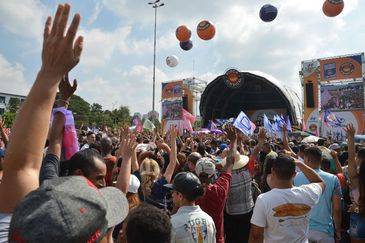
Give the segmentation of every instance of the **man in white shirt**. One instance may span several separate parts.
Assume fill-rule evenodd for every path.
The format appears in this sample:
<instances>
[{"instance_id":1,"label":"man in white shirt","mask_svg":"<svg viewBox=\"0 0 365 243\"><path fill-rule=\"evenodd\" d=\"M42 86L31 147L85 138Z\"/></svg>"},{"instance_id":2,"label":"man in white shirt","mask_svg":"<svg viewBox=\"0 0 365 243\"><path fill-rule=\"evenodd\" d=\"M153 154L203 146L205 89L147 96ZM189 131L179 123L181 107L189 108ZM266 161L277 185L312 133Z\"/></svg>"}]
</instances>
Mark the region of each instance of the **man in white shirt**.
<instances>
[{"instance_id":1,"label":"man in white shirt","mask_svg":"<svg viewBox=\"0 0 365 243\"><path fill-rule=\"evenodd\" d=\"M90 131L87 134L87 143L82 146L80 150L88 149L89 148L91 144L95 143L96 137L94 133Z\"/></svg>"},{"instance_id":2,"label":"man in white shirt","mask_svg":"<svg viewBox=\"0 0 365 243\"><path fill-rule=\"evenodd\" d=\"M171 242L176 243L198 243L196 242L212 243L216 243L216 228L213 219L208 214L201 210L199 206L195 205L195 200L204 194L204 189L198 177L194 174L190 172L181 172L175 176L173 184L168 184L164 186L173 189L173 198L174 206L179 207L178 212L171 217L172 233Z\"/></svg>"},{"instance_id":3,"label":"man in white shirt","mask_svg":"<svg viewBox=\"0 0 365 243\"><path fill-rule=\"evenodd\" d=\"M312 207L317 204L325 188L325 184L319 175L316 174L315 171L297 160L285 155L279 155L273 163L271 171L267 178L267 182L272 190L266 193L260 195L257 199L253 214L251 221L250 243L264 242L308 242L308 234L309 214ZM311 183L298 187L293 187L293 179L296 174L295 169L297 165Z\"/></svg>"}]
</instances>

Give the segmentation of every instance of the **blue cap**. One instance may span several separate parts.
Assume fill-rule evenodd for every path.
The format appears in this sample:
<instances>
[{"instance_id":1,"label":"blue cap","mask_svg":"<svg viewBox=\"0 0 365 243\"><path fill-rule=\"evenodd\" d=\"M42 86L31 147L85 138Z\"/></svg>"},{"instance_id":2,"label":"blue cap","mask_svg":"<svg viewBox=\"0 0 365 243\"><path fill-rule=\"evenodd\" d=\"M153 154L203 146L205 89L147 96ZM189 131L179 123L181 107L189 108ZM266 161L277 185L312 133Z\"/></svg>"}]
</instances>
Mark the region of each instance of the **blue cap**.
<instances>
[{"instance_id":1,"label":"blue cap","mask_svg":"<svg viewBox=\"0 0 365 243\"><path fill-rule=\"evenodd\" d=\"M219 148L221 150L223 150L227 148L229 146L227 144L223 143L222 143Z\"/></svg>"}]
</instances>

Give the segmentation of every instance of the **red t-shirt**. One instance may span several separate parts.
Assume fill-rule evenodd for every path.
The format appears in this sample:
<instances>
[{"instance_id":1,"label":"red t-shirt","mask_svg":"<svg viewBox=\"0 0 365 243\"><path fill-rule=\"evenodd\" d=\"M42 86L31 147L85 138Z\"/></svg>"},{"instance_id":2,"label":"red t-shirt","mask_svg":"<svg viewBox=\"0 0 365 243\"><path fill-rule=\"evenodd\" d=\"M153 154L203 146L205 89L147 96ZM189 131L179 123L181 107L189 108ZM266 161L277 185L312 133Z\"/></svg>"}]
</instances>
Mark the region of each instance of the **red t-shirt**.
<instances>
[{"instance_id":1,"label":"red t-shirt","mask_svg":"<svg viewBox=\"0 0 365 243\"><path fill-rule=\"evenodd\" d=\"M109 155L103 158L107 168L106 176L105 180L106 184L106 186L112 186L112 172L115 164L117 160L117 158L115 156Z\"/></svg>"},{"instance_id":2,"label":"red t-shirt","mask_svg":"<svg viewBox=\"0 0 365 243\"><path fill-rule=\"evenodd\" d=\"M214 184L210 184L207 188L204 196L196 200L196 204L200 206L202 210L212 217L216 227L216 243L224 243L224 223L223 221L224 209L228 194L230 186L231 180L231 173L223 171L220 176Z\"/></svg>"}]
</instances>

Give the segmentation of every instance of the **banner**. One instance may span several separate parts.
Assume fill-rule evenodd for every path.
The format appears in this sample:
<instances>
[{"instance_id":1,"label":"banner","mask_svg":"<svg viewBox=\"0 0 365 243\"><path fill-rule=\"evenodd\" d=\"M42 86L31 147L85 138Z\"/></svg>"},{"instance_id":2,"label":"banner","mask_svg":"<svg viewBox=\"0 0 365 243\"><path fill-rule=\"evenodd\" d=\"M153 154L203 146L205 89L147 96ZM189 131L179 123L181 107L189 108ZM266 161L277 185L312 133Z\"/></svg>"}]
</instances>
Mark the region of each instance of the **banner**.
<instances>
[{"instance_id":1,"label":"banner","mask_svg":"<svg viewBox=\"0 0 365 243\"><path fill-rule=\"evenodd\" d=\"M249 136L253 134L256 128L256 126L248 117L242 110L241 112L235 121L233 125L233 126L237 128L246 135Z\"/></svg>"},{"instance_id":2,"label":"banner","mask_svg":"<svg viewBox=\"0 0 365 243\"><path fill-rule=\"evenodd\" d=\"M175 81L171 82L168 82L162 83L162 95L161 93L162 99L178 98L181 98L183 94L182 89L183 81Z\"/></svg>"},{"instance_id":3,"label":"banner","mask_svg":"<svg viewBox=\"0 0 365 243\"><path fill-rule=\"evenodd\" d=\"M350 83L342 85L321 85L320 89L321 95L321 110L327 110L329 109L334 110L342 110L342 111L358 109L364 109L364 97L363 82L358 82L356 83Z\"/></svg>"},{"instance_id":4,"label":"banner","mask_svg":"<svg viewBox=\"0 0 365 243\"><path fill-rule=\"evenodd\" d=\"M182 115L183 103L182 99L179 99L175 100L166 100L162 102L162 119L173 120L178 120L182 119Z\"/></svg>"},{"instance_id":5,"label":"banner","mask_svg":"<svg viewBox=\"0 0 365 243\"><path fill-rule=\"evenodd\" d=\"M336 80L353 79L358 78L362 78L362 55L358 54L359 55L353 55L345 57L340 57L328 59L324 59L320 60L320 72L321 82L331 81Z\"/></svg>"}]
</instances>

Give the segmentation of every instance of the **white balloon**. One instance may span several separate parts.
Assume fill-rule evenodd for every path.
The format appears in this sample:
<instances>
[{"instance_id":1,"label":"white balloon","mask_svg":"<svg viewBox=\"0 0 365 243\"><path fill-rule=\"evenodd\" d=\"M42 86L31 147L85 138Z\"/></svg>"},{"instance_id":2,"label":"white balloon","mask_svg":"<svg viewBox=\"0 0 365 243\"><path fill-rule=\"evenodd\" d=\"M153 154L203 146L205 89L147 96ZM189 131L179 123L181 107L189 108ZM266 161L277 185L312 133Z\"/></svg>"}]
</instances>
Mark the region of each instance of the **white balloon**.
<instances>
[{"instance_id":1,"label":"white balloon","mask_svg":"<svg viewBox=\"0 0 365 243\"><path fill-rule=\"evenodd\" d=\"M174 67L178 65L178 57L177 57L173 55L172 56L168 56L166 59L166 64L170 67Z\"/></svg>"}]
</instances>

